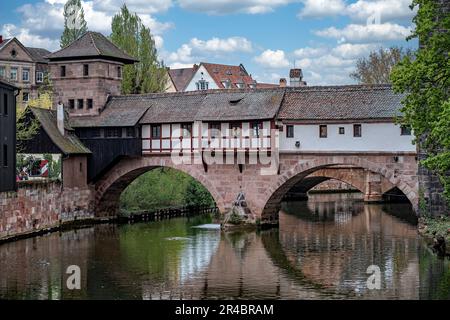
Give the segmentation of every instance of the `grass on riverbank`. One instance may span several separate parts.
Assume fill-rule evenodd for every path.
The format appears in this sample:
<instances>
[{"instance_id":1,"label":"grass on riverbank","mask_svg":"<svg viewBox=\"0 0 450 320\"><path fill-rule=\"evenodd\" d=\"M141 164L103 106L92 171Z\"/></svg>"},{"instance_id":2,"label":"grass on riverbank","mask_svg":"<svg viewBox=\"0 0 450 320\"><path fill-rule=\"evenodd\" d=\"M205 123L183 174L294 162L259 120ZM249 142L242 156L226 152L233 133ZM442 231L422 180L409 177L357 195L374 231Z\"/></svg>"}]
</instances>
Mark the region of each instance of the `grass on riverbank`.
<instances>
[{"instance_id":1,"label":"grass on riverbank","mask_svg":"<svg viewBox=\"0 0 450 320\"><path fill-rule=\"evenodd\" d=\"M445 216L437 217L424 216L420 220L421 227L420 227L422 235L432 238L436 236L443 236L445 239L448 246L450 246L450 217Z\"/></svg>"}]
</instances>

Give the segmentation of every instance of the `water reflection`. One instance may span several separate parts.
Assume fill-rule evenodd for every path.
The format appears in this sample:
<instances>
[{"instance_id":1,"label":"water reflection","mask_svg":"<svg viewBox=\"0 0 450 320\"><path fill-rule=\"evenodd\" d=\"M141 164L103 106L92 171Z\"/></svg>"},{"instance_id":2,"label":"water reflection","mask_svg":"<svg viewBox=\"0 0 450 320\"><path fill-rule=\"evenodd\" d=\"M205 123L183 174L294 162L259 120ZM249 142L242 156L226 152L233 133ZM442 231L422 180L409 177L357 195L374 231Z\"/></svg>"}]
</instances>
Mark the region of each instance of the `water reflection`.
<instances>
[{"instance_id":1,"label":"water reflection","mask_svg":"<svg viewBox=\"0 0 450 320\"><path fill-rule=\"evenodd\" d=\"M209 217L200 217L121 226L106 225L54 234L0 245L0 298L19 299L273 299L450 299L450 273L448 260L441 260L431 254L418 236L410 208L404 204L390 205L365 205L358 194L340 195L312 196L308 202L286 202L280 215L280 228L268 231L223 233L213 225ZM82 269L82 291L66 290L66 267L76 264ZM382 290L369 291L366 286L366 268L372 264L380 266L382 273Z\"/></svg>"}]
</instances>

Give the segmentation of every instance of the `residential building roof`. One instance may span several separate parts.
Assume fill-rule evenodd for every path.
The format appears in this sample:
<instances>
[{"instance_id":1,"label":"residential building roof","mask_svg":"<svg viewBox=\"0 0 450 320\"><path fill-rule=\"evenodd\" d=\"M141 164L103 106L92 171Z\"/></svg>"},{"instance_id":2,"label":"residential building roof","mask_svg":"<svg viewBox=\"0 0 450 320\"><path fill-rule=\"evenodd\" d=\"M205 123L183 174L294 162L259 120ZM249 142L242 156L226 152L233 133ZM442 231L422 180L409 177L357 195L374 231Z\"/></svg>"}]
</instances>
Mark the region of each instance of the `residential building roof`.
<instances>
[{"instance_id":1,"label":"residential building roof","mask_svg":"<svg viewBox=\"0 0 450 320\"><path fill-rule=\"evenodd\" d=\"M239 121L277 119L289 121L298 120L324 121L329 120L355 120L392 119L401 115L403 95L394 93L389 85L378 85L376 86L352 86L281 88L263 89L248 89L214 90L172 93L120 96L111 97L102 113L97 116L87 116L73 117L70 123L72 127L132 126L138 124L175 123L201 121Z\"/></svg>"},{"instance_id":2,"label":"residential building roof","mask_svg":"<svg viewBox=\"0 0 450 320\"><path fill-rule=\"evenodd\" d=\"M15 40L19 43L22 48L28 53L34 62L44 63L48 63L48 61L45 57L51 53L51 52L47 50L42 48L26 47L16 38L11 38L7 39L3 39L3 40L0 44L0 50L2 50L4 46L6 46L10 41Z\"/></svg>"},{"instance_id":3,"label":"residential building roof","mask_svg":"<svg viewBox=\"0 0 450 320\"><path fill-rule=\"evenodd\" d=\"M173 82L177 91L180 92L184 91L187 86L189 83L198 67L197 65L194 65L194 67L190 68L173 69L169 69L169 75Z\"/></svg>"},{"instance_id":4,"label":"residential building roof","mask_svg":"<svg viewBox=\"0 0 450 320\"><path fill-rule=\"evenodd\" d=\"M44 58L47 56L50 54L51 54L51 52L45 49L41 48L26 47L32 58L35 62L44 63L48 63L48 59Z\"/></svg>"},{"instance_id":5,"label":"residential building roof","mask_svg":"<svg viewBox=\"0 0 450 320\"><path fill-rule=\"evenodd\" d=\"M57 119L56 110L51 110L31 107L29 108L41 125L41 126L55 145L60 149L62 153L70 155L71 154L89 154L92 152L86 147L85 147L75 134L73 130L70 126L66 119L65 126L66 134L63 136L60 132L57 126ZM66 115L65 119L69 118Z\"/></svg>"},{"instance_id":6,"label":"residential building roof","mask_svg":"<svg viewBox=\"0 0 450 320\"><path fill-rule=\"evenodd\" d=\"M401 115L402 101L404 95L394 93L390 85L356 85L354 86L305 87L295 88L288 88L278 116L279 119L286 120L343 120L350 119L354 120L373 119L391 119Z\"/></svg>"},{"instance_id":7,"label":"residential building roof","mask_svg":"<svg viewBox=\"0 0 450 320\"><path fill-rule=\"evenodd\" d=\"M226 65L220 64L206 63L202 62L199 66L204 66L207 71L214 80L217 85L220 89L226 89L226 88L222 82L229 81L231 86L227 88L232 89L239 88L236 84L243 84L245 89L251 85L255 85L256 83L254 79L248 73L242 64L237 66L235 65Z\"/></svg>"},{"instance_id":8,"label":"residential building roof","mask_svg":"<svg viewBox=\"0 0 450 320\"><path fill-rule=\"evenodd\" d=\"M141 103L138 95L134 100L130 95L130 99L114 99L108 103L106 107L100 115L92 116L75 116L70 118L70 125L73 127L114 127L118 126L125 127L132 127L136 125L151 106Z\"/></svg>"},{"instance_id":9,"label":"residential building roof","mask_svg":"<svg viewBox=\"0 0 450 320\"><path fill-rule=\"evenodd\" d=\"M260 89L271 88L277 88L281 86L279 84L265 83L261 83L257 82L256 84L256 88Z\"/></svg>"},{"instance_id":10,"label":"residential building roof","mask_svg":"<svg viewBox=\"0 0 450 320\"><path fill-rule=\"evenodd\" d=\"M81 37L62 49L47 56L48 59L52 61L59 60L66 60L74 58L101 58L118 61L122 62L126 64L131 64L138 61L134 57L130 56L114 44L102 34L97 32L88 31Z\"/></svg>"}]
</instances>

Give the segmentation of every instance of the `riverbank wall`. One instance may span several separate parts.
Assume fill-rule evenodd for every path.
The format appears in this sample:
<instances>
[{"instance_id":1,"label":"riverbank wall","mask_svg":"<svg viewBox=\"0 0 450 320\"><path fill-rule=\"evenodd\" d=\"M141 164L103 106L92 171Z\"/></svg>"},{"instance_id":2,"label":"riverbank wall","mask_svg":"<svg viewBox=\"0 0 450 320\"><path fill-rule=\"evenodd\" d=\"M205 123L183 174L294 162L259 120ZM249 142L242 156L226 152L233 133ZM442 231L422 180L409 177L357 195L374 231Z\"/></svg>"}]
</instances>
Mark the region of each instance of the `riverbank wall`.
<instances>
[{"instance_id":1,"label":"riverbank wall","mask_svg":"<svg viewBox=\"0 0 450 320\"><path fill-rule=\"evenodd\" d=\"M28 181L19 183L17 192L10 192L0 193L0 242L46 232L58 229L63 226L76 223L93 221L95 220L94 209L94 191L90 189L63 188L60 182L54 181Z\"/></svg>"}]
</instances>

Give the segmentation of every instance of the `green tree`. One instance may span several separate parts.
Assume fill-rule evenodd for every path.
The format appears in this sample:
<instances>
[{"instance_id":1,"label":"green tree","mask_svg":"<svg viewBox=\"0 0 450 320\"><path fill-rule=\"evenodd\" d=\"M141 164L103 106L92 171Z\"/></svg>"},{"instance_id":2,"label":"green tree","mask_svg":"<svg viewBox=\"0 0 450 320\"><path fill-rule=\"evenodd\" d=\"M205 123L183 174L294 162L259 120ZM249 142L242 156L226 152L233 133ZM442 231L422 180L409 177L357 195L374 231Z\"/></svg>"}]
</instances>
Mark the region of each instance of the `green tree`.
<instances>
[{"instance_id":1,"label":"green tree","mask_svg":"<svg viewBox=\"0 0 450 320\"><path fill-rule=\"evenodd\" d=\"M65 20L64 25L64 29L63 33L61 37L60 44L61 48L65 47L82 36L88 30L86 22L84 16L84 10L80 0L68 0L64 7L64 18Z\"/></svg>"},{"instance_id":2,"label":"green tree","mask_svg":"<svg viewBox=\"0 0 450 320\"><path fill-rule=\"evenodd\" d=\"M356 70L350 74L350 77L362 84L385 84L390 83L390 75L395 65L405 56L411 57L413 52L409 49L406 50L401 47L392 47L387 50L381 47L376 51L370 52L369 56L358 59L356 66Z\"/></svg>"},{"instance_id":3,"label":"green tree","mask_svg":"<svg viewBox=\"0 0 450 320\"><path fill-rule=\"evenodd\" d=\"M211 195L206 188L197 181L191 178L187 187L186 192L185 201L186 205L197 206L210 206L210 207L214 206L214 201Z\"/></svg>"},{"instance_id":4,"label":"green tree","mask_svg":"<svg viewBox=\"0 0 450 320\"><path fill-rule=\"evenodd\" d=\"M149 28L145 27L142 21L138 15L129 11L126 5L123 5L120 12L114 16L112 23L112 33L110 37L111 41L130 55L137 58L139 62L133 65L129 65L125 66L123 71L122 92L125 94L133 94L162 92L166 89L167 83L167 72L162 61L158 60L156 45Z\"/></svg>"},{"instance_id":5,"label":"green tree","mask_svg":"<svg viewBox=\"0 0 450 320\"><path fill-rule=\"evenodd\" d=\"M426 152L426 159L421 163L438 175L444 187L444 195L450 204L450 86L450 15L442 13L435 0L414 0L410 8L419 7L417 13L413 21L416 27L409 39L418 39L421 46L413 58L406 56L393 71L391 77L395 91L407 94L403 102L404 123L412 127L422 150Z\"/></svg>"}]
</instances>

